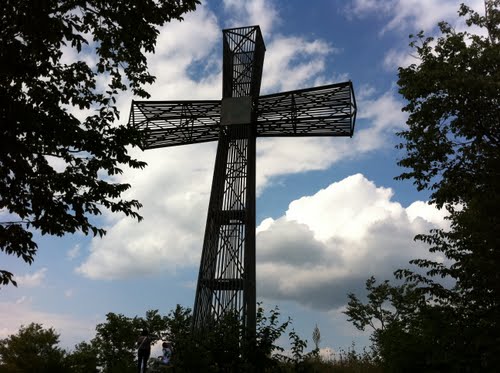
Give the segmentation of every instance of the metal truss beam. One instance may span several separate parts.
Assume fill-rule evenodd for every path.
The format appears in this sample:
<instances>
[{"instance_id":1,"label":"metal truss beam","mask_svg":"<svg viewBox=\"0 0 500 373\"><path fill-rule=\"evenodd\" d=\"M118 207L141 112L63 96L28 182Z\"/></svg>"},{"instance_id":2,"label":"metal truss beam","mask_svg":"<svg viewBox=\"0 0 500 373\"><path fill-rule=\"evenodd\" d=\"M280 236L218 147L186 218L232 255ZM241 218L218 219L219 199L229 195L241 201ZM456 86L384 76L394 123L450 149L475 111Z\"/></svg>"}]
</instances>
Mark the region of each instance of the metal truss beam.
<instances>
[{"instance_id":1,"label":"metal truss beam","mask_svg":"<svg viewBox=\"0 0 500 373\"><path fill-rule=\"evenodd\" d=\"M254 121L257 137L348 136L353 136L356 114L356 105L352 83L350 81L335 84L262 96L258 98ZM131 123L147 132L147 139L142 149L149 149L219 140L219 133L221 129L221 101L216 100L208 101L133 101L130 119Z\"/></svg>"},{"instance_id":2,"label":"metal truss beam","mask_svg":"<svg viewBox=\"0 0 500 373\"><path fill-rule=\"evenodd\" d=\"M193 313L193 325L196 330L203 330L219 320L225 315L231 312L239 316L244 326L255 329L255 167L255 138L249 125L228 126L226 133L222 134L218 146L210 199L195 302Z\"/></svg>"},{"instance_id":3,"label":"metal truss beam","mask_svg":"<svg viewBox=\"0 0 500 373\"><path fill-rule=\"evenodd\" d=\"M257 126L256 131L258 137L268 137L277 136L281 137L292 136L296 137L303 136L353 136L356 108L352 84L350 81L342 83L313 88L260 96L257 111Z\"/></svg>"},{"instance_id":4,"label":"metal truss beam","mask_svg":"<svg viewBox=\"0 0 500 373\"><path fill-rule=\"evenodd\" d=\"M224 30L223 47L223 97L237 97L250 96L255 99L259 96L262 72L265 50L265 46L259 26L251 26Z\"/></svg>"},{"instance_id":5,"label":"metal truss beam","mask_svg":"<svg viewBox=\"0 0 500 373\"><path fill-rule=\"evenodd\" d=\"M197 330L203 330L229 313L236 313L249 336L254 336L256 325L255 224L255 165L256 161L255 104L259 94L265 48L259 26L223 30L223 88L222 113L225 120L221 127L205 234L196 295L193 313L193 327Z\"/></svg>"},{"instance_id":6,"label":"metal truss beam","mask_svg":"<svg viewBox=\"0 0 500 373\"><path fill-rule=\"evenodd\" d=\"M146 140L142 147L148 149L213 141L218 140L220 128L220 118L221 104L220 100L210 100L208 101L133 101L130 116L129 122L143 130L147 133Z\"/></svg>"}]
</instances>

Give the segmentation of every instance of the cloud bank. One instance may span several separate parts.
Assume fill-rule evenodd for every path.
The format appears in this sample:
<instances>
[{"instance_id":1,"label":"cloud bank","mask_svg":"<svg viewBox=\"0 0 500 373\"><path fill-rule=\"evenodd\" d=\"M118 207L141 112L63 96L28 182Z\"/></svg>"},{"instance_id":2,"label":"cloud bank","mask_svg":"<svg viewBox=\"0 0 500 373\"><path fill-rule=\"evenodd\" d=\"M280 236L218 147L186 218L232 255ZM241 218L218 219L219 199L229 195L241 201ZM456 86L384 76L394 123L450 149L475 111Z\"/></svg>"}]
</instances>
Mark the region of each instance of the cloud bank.
<instances>
[{"instance_id":1,"label":"cloud bank","mask_svg":"<svg viewBox=\"0 0 500 373\"><path fill-rule=\"evenodd\" d=\"M360 290L369 276L374 275L380 279L385 279L396 269L406 266L410 259L425 256L426 251L421 244L413 242L413 237L432 228L446 228L445 213L420 201L414 203L406 208L392 200L393 193L391 189L377 186L359 173L334 183L312 195L291 202L285 214L276 220L268 219L261 224L257 238L257 271L259 296L270 299L292 300L316 309L331 310L345 305L347 292Z\"/></svg>"}]
</instances>

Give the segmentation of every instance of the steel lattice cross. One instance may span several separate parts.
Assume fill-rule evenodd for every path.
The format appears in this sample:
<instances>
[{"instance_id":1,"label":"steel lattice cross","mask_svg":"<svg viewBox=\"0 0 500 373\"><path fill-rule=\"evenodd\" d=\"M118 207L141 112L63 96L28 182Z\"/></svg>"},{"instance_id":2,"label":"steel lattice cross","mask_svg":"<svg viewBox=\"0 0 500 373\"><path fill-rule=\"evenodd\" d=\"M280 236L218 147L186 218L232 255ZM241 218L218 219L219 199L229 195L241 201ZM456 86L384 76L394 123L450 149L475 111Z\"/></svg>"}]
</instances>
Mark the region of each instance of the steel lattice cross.
<instances>
[{"instance_id":1,"label":"steel lattice cross","mask_svg":"<svg viewBox=\"0 0 500 373\"><path fill-rule=\"evenodd\" d=\"M259 96L265 48L259 26L223 30L223 100L189 101L133 101L129 122L147 132L147 138L143 148L148 149L213 141L218 141L214 172L193 314L194 328L202 329L231 311L235 312L249 332L256 330L255 187L256 137L297 136L353 136L356 108L352 82L346 82L313 88Z\"/></svg>"}]
</instances>

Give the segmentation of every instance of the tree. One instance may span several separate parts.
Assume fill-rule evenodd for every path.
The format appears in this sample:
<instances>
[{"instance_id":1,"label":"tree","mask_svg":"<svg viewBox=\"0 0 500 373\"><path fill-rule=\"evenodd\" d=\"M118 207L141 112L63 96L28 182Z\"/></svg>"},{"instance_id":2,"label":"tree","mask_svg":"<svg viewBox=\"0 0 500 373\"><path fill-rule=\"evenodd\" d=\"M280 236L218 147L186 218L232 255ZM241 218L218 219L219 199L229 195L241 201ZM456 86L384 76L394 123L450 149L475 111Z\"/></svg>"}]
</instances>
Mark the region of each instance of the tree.
<instances>
[{"instance_id":1,"label":"tree","mask_svg":"<svg viewBox=\"0 0 500 373\"><path fill-rule=\"evenodd\" d=\"M8 337L0 341L0 370L3 372L18 373L49 373L68 372L64 363L65 352L57 346L59 342L59 335L51 328L45 330L41 324L32 323L27 326L22 326L17 334Z\"/></svg>"},{"instance_id":2,"label":"tree","mask_svg":"<svg viewBox=\"0 0 500 373\"><path fill-rule=\"evenodd\" d=\"M387 313L380 311L380 305L393 299L392 292L399 287L381 285L369 288L369 297L376 297L375 308L371 299L364 305L351 296L349 315L356 326L361 327L370 319L388 320L388 324L374 333L375 343L385 363L391 363L394 371L408 370L404 364L424 361L425 371L495 371L500 364L500 325L497 319L500 312L500 242L498 238L500 223L500 60L500 0L485 1L485 15L481 16L463 4L458 14L466 19L467 26L481 28L484 32L482 36L469 31L457 32L446 22L439 23L441 36L435 40L420 33L414 36L411 44L420 59L419 63L398 70L400 92L407 102L403 110L409 113L406 129L398 134L403 139L399 147L407 152L398 164L407 169L397 178L413 180L418 190L431 190L430 202L449 211L450 230L437 229L415 237L428 245L431 252L440 253L446 260L438 261L418 259L410 261L418 270L402 269L394 273L419 297L406 299ZM402 307L412 311L402 321L393 316L401 311ZM444 286L441 278L447 278L454 286Z\"/></svg>"},{"instance_id":3,"label":"tree","mask_svg":"<svg viewBox=\"0 0 500 373\"><path fill-rule=\"evenodd\" d=\"M73 373L95 373L99 371L97 369L98 365L98 352L96 348L92 343L82 342L75 346L75 349L66 356L66 364L69 370Z\"/></svg>"},{"instance_id":4,"label":"tree","mask_svg":"<svg viewBox=\"0 0 500 373\"><path fill-rule=\"evenodd\" d=\"M400 92L408 102L404 109L409 113L408 129L399 134L404 142L400 145L408 154L398 164L409 169L399 177L413 180L418 189L428 189L432 191L430 202L449 210L450 231L436 230L415 237L430 245L430 252L442 252L450 264L426 260L415 260L411 262L427 271L425 276L408 270L398 271L397 276L422 285L434 302L454 307L457 319L448 319L461 332L456 335L456 346L462 345L459 357L467 356L467 364L489 370L498 365L500 353L500 324L497 320L500 313L500 242L498 236L500 222L500 103L500 0L485 1L485 15L481 16L463 4L458 15L467 17L466 25L483 28L484 37L470 32L457 32L447 23L440 23L441 36L433 47L433 38L425 38L421 32L413 43L421 60L419 64L399 69ZM431 278L436 277L450 277L457 284L451 289L446 289Z\"/></svg>"},{"instance_id":5,"label":"tree","mask_svg":"<svg viewBox=\"0 0 500 373\"><path fill-rule=\"evenodd\" d=\"M137 341L140 334L143 329L147 329L152 342L163 339L167 334L168 326L167 321L167 317L162 317L157 310L148 310L145 318L136 316L132 318L120 314L116 314L111 312L106 315L106 322L96 325L96 336L92 339L90 347L84 345L87 357L91 356L90 352L96 352L98 366L102 367L104 373L133 372L137 369L136 365Z\"/></svg>"},{"instance_id":6,"label":"tree","mask_svg":"<svg viewBox=\"0 0 500 373\"><path fill-rule=\"evenodd\" d=\"M103 368L103 372L107 373L132 372L136 371L136 366L135 362L136 356L137 340L143 324L138 317L132 318L127 317L121 314L109 313L106 316L106 322L96 325L96 337L90 342L97 352L97 361L99 366Z\"/></svg>"},{"instance_id":7,"label":"tree","mask_svg":"<svg viewBox=\"0 0 500 373\"><path fill-rule=\"evenodd\" d=\"M371 329L372 352L374 357L383 367L385 372L417 372L438 370L453 371L450 367L456 362L449 356L448 349L452 348L449 337L453 334L453 326L445 316L453 315L453 310L446 307L430 304L426 298L425 291L413 283L404 283L400 285L393 285L387 280L377 285L374 276L366 281L367 300L364 304L355 294L349 294L349 301L345 313L356 328L363 331L367 329Z\"/></svg>"},{"instance_id":8,"label":"tree","mask_svg":"<svg viewBox=\"0 0 500 373\"><path fill-rule=\"evenodd\" d=\"M164 320L166 324L165 332L162 336L162 339L171 343L173 351L172 362L178 371L203 371L205 367L209 365L205 355L201 352L201 348L194 340L192 333L192 316L191 309L183 307L177 304L175 309L170 311Z\"/></svg>"},{"instance_id":9,"label":"tree","mask_svg":"<svg viewBox=\"0 0 500 373\"><path fill-rule=\"evenodd\" d=\"M467 17L467 25L486 28L486 36L480 36L465 32L456 33L448 23L439 23L442 35L432 47L433 39L419 34L412 43L421 59L421 64L399 69L399 80L400 92L409 103L402 109L409 112L408 129L399 133L404 142L399 146L406 150L406 156L398 163L409 170L400 175L399 179L413 179L418 190L427 189L432 191L430 202L447 209L450 213L451 231L438 230L416 238L431 245L431 251L441 251L456 264L450 267L427 261L414 261L417 265L431 269L430 275L451 276L458 281L457 286L464 291L479 292L477 301L485 298L486 292L495 291L499 300L498 274L495 268L500 258L499 243L496 232L500 222L499 215L500 199L498 193L500 170L500 20L499 0L486 2L486 16L481 16L465 6L461 6L459 14ZM474 276L479 271L484 275Z\"/></svg>"},{"instance_id":10,"label":"tree","mask_svg":"<svg viewBox=\"0 0 500 373\"><path fill-rule=\"evenodd\" d=\"M34 232L60 236L78 231L102 236L106 231L89 218L101 214L103 208L142 219L136 210L141 206L137 200L125 200L120 197L131 185L113 181L113 176L122 172L122 167L143 168L146 164L133 158L128 154L128 147L141 145L141 134L134 128L113 123L119 118L116 102L117 95L128 88L139 97L149 97L142 85L153 83L156 78L149 74L145 53L154 52L159 26L172 20L181 20L184 13L194 10L199 0L169 0L147 1L126 0L118 2L91 0L47 0L43 1L17 0L4 0L0 5L0 156L0 250L10 255L14 255L31 264L38 248L32 237ZM15 284L12 273L6 270L0 270L0 285ZM77 119L76 112L82 108L93 112L83 120ZM89 53L95 53L95 58L85 59ZM74 61L68 62L72 55L78 56ZM109 81L103 89L100 81Z\"/></svg>"},{"instance_id":11,"label":"tree","mask_svg":"<svg viewBox=\"0 0 500 373\"><path fill-rule=\"evenodd\" d=\"M162 336L173 344L173 363L176 371L183 372L259 372L284 371L287 366L294 367L305 366L312 355L303 353L307 344L293 331L288 334L294 354L293 358L278 354L285 350L276 344L277 340L283 335L292 321L288 318L285 322L280 321L280 313L277 306L266 314L262 306L258 304L256 316L257 326L255 336L244 330L238 316L233 313L226 313L223 318L214 321L210 327L201 331L193 331L191 324L192 317L190 309L177 305L176 309L170 312L165 319L167 324L167 333Z\"/></svg>"}]
</instances>

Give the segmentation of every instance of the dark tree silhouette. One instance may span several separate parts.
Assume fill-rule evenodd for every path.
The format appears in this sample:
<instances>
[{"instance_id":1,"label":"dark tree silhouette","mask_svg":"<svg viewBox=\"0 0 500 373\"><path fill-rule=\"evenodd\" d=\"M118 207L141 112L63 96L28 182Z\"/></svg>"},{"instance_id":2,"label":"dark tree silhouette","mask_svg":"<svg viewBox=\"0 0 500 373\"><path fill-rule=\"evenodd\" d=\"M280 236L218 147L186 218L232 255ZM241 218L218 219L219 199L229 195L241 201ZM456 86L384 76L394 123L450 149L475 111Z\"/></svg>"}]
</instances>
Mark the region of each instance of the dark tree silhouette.
<instances>
[{"instance_id":1,"label":"dark tree silhouette","mask_svg":"<svg viewBox=\"0 0 500 373\"><path fill-rule=\"evenodd\" d=\"M88 218L101 213L102 208L124 213L140 220L137 210L141 205L137 200L123 200L121 196L131 185L112 182L111 176L122 172L121 167L143 168L145 163L132 158L128 153L128 147L140 145L141 136L133 127L114 124L120 115L115 104L117 95L128 88L138 97L149 97L142 85L153 83L155 78L149 74L145 53L154 52L159 26L172 20L181 20L184 13L194 10L199 0L159 1L131 0L116 1L80 0L4 0L0 5L0 250L10 255L15 255L32 264L38 247L33 238L33 232L60 236L78 231L102 236L106 232ZM11 272L0 270L0 284L15 283ZM93 113L81 121L71 111L79 109L91 109ZM109 79L109 84L103 88L96 82L100 78ZM95 62L86 61L83 54L95 53ZM76 54L74 62L67 62L67 55ZM54 166L54 159L62 166L57 170Z\"/></svg>"},{"instance_id":2,"label":"dark tree silhouette","mask_svg":"<svg viewBox=\"0 0 500 373\"><path fill-rule=\"evenodd\" d=\"M422 32L413 37L412 45L421 61L406 68L400 68L398 84L407 104L403 110L409 113L406 129L398 134L403 139L399 147L407 152L398 164L407 170L398 178L413 180L418 190L431 190L430 202L449 211L450 230L437 229L415 238L427 244L431 252L440 254L445 260L439 261L417 259L410 262L418 268L396 271L396 277L405 281L405 286L392 286L385 282L375 287L373 278L367 282L368 303L364 304L351 294L347 313L354 325L363 329L378 319L373 337L375 349L390 371L495 371L500 363L500 324L497 319L500 312L500 248L498 234L500 223L500 63L500 0L485 1L485 15L480 15L464 5L460 6L459 15L465 18L467 26L482 28L482 33L473 33L472 29L458 33L446 22L439 23L441 36L436 39L426 37ZM443 277L454 286L443 286ZM382 306L390 302L393 307L389 310Z\"/></svg>"}]
</instances>

